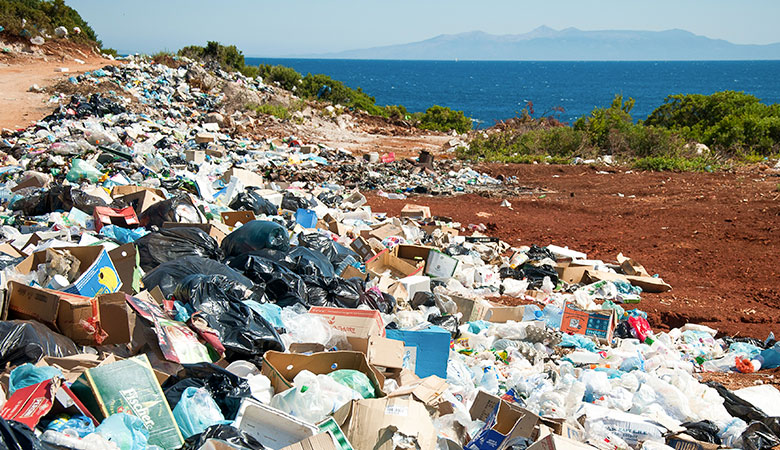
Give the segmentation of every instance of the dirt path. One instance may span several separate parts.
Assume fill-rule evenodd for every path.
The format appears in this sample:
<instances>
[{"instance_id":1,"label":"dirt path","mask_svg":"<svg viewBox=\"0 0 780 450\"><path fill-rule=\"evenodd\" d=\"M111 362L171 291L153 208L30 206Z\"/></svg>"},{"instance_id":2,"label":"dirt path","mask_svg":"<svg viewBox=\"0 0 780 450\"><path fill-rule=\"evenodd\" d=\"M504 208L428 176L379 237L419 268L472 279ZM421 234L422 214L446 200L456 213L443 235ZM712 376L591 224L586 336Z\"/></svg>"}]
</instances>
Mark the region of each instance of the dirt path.
<instances>
[{"instance_id":1,"label":"dirt path","mask_svg":"<svg viewBox=\"0 0 780 450\"><path fill-rule=\"evenodd\" d=\"M20 58L13 61L0 63L0 128L16 129L23 128L51 113L54 105L47 103L51 95L43 93L28 92L31 86L36 85L45 88L71 76L103 67L112 62L105 59L94 57L84 59L84 64L77 63L73 57L44 58ZM61 68L69 68L69 73L56 72Z\"/></svg>"},{"instance_id":2,"label":"dirt path","mask_svg":"<svg viewBox=\"0 0 780 450\"><path fill-rule=\"evenodd\" d=\"M514 245L555 244L586 252L589 257L613 261L619 252L638 260L652 273L659 273L674 289L666 294L644 294L639 308L649 313L651 326L661 329L681 326L687 322L702 323L728 334L747 335L764 339L770 331L780 336L780 178L779 172L754 170L737 173L699 174L646 173L627 172L601 173L596 169L578 166L517 165L488 165L481 169L496 175L517 176L519 185L547 189L553 193L511 197L512 210L500 207L501 199L467 195L451 198L414 197L406 201L392 201L371 195L369 203L375 211L398 215L405 202L431 205L432 214L450 216L465 226L471 223L485 223L493 229L490 233Z\"/></svg>"}]
</instances>

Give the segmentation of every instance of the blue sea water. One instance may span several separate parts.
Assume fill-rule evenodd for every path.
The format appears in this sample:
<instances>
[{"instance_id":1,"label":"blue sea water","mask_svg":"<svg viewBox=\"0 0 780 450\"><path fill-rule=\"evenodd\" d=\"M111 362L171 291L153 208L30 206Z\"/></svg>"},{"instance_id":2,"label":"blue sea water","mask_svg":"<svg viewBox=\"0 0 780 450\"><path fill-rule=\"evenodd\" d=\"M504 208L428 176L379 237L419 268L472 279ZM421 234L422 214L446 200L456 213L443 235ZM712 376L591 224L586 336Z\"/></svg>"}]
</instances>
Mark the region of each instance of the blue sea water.
<instances>
[{"instance_id":1,"label":"blue sea water","mask_svg":"<svg viewBox=\"0 0 780 450\"><path fill-rule=\"evenodd\" d=\"M422 111L435 104L462 110L482 126L491 126L498 120L514 117L525 107L528 101L532 102L537 117L545 113L550 114L555 107L562 107L565 111L557 116L563 121L572 122L582 115L587 115L596 107L607 107L617 93L636 100L632 115L634 119L644 119L670 95L684 93L710 94L725 90L743 91L756 96L766 103L780 103L780 61L558 62L508 61L409 61L247 58L246 64L279 64L291 67L301 73L323 73L353 88L360 87L375 98L378 105L405 105L409 111Z\"/></svg>"}]
</instances>

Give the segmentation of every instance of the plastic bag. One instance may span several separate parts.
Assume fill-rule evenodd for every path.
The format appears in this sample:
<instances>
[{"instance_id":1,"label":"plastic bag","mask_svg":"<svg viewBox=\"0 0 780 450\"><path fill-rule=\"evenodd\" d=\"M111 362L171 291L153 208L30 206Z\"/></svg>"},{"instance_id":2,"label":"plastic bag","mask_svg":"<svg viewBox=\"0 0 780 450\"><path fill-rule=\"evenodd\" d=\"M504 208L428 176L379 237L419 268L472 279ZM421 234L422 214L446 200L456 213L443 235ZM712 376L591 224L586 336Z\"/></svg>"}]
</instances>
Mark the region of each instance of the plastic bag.
<instances>
[{"instance_id":1,"label":"plastic bag","mask_svg":"<svg viewBox=\"0 0 780 450\"><path fill-rule=\"evenodd\" d=\"M149 432L144 425L143 421L136 416L124 413L117 413L108 417L96 428L95 432L101 435L118 446L122 450L145 450L147 447L147 442L149 438Z\"/></svg>"},{"instance_id":2,"label":"plastic bag","mask_svg":"<svg viewBox=\"0 0 780 450\"><path fill-rule=\"evenodd\" d=\"M230 208L236 210L246 210L254 212L256 214L264 214L269 216L273 216L277 215L278 211L277 207L269 201L250 189L245 192L239 193L233 201L229 205Z\"/></svg>"},{"instance_id":3,"label":"plastic bag","mask_svg":"<svg viewBox=\"0 0 780 450\"><path fill-rule=\"evenodd\" d=\"M48 190L37 189L23 189L17 192L20 197L16 200L12 200L9 207L14 211L20 211L27 216L38 216L50 213L59 210L70 210L73 206L70 186L57 185Z\"/></svg>"},{"instance_id":4,"label":"plastic bag","mask_svg":"<svg viewBox=\"0 0 780 450\"><path fill-rule=\"evenodd\" d=\"M191 304L196 311L190 322L195 322L201 318L207 323L208 327L218 332L220 342L225 347L225 358L229 361L240 359L249 360L259 358L268 350L284 351L284 346L274 327L259 314L243 303L243 300L258 300L253 292L241 284L222 275L191 275L182 281L173 294L177 299Z\"/></svg>"},{"instance_id":5,"label":"plastic bag","mask_svg":"<svg viewBox=\"0 0 780 450\"><path fill-rule=\"evenodd\" d=\"M303 370L295 376L292 388L277 394L272 398L270 406L310 423L316 423L326 418L352 399L361 400L361 394L337 382L326 375L316 375L309 371Z\"/></svg>"},{"instance_id":6,"label":"plastic bag","mask_svg":"<svg viewBox=\"0 0 780 450\"><path fill-rule=\"evenodd\" d=\"M237 256L249 253L260 249L269 248L287 252L289 248L289 236L287 230L282 226L274 222L267 221L253 220L237 229L225 237L222 242L221 247L226 257Z\"/></svg>"},{"instance_id":7,"label":"plastic bag","mask_svg":"<svg viewBox=\"0 0 780 450\"><path fill-rule=\"evenodd\" d=\"M15 421L0 418L0 448L11 450L49 450L49 447L45 447L36 436L33 430L26 425Z\"/></svg>"},{"instance_id":8,"label":"plastic bag","mask_svg":"<svg viewBox=\"0 0 780 450\"><path fill-rule=\"evenodd\" d=\"M742 448L746 450L770 450L780 445L780 438L762 422L752 422L742 434Z\"/></svg>"},{"instance_id":9,"label":"plastic bag","mask_svg":"<svg viewBox=\"0 0 780 450\"><path fill-rule=\"evenodd\" d=\"M217 260L222 259L222 253L215 239L199 228L189 227L176 227L178 228L165 229L151 233L137 240L136 244L139 253L140 267L146 271L152 270L163 263L189 256L197 256Z\"/></svg>"},{"instance_id":10,"label":"plastic bag","mask_svg":"<svg viewBox=\"0 0 780 450\"><path fill-rule=\"evenodd\" d=\"M161 228L164 222L193 223L200 223L204 222L204 218L200 211L195 207L188 195L182 194L175 197L155 203L138 215L140 225L146 228L153 226Z\"/></svg>"},{"instance_id":11,"label":"plastic bag","mask_svg":"<svg viewBox=\"0 0 780 450\"><path fill-rule=\"evenodd\" d=\"M83 437L95 431L95 426L89 417L80 414L70 417L65 414L61 414L54 420L50 422L46 429L58 432L67 432L69 434L76 433L78 437Z\"/></svg>"},{"instance_id":12,"label":"plastic bag","mask_svg":"<svg viewBox=\"0 0 780 450\"><path fill-rule=\"evenodd\" d=\"M307 287L302 278L287 267L271 260L255 254L246 254L227 260L227 264L232 268L240 271L257 284L265 284L265 294L270 301L275 303L282 307L290 306L297 303L308 305L308 298Z\"/></svg>"},{"instance_id":13,"label":"plastic bag","mask_svg":"<svg viewBox=\"0 0 780 450\"><path fill-rule=\"evenodd\" d=\"M104 225L100 230L100 235L110 238L121 244L131 243L149 234L150 232L144 228L128 229L116 226L116 225L111 224L109 225Z\"/></svg>"},{"instance_id":14,"label":"plastic bag","mask_svg":"<svg viewBox=\"0 0 780 450\"><path fill-rule=\"evenodd\" d=\"M30 363L26 363L13 369L10 374L8 388L9 395L12 395L16 390L31 386L56 377L62 377L63 375L59 369L47 366L37 367Z\"/></svg>"},{"instance_id":15,"label":"plastic bag","mask_svg":"<svg viewBox=\"0 0 780 450\"><path fill-rule=\"evenodd\" d=\"M700 441L720 445L721 441L720 437L718 436L719 428L716 424L708 420L696 422L686 422L681 424L682 427L686 428L686 434Z\"/></svg>"},{"instance_id":16,"label":"plastic bag","mask_svg":"<svg viewBox=\"0 0 780 450\"><path fill-rule=\"evenodd\" d=\"M44 325L36 321L0 321L0 368L7 364L13 366L29 362L36 363L43 356L64 357L82 353L74 342L68 338L52 331Z\"/></svg>"},{"instance_id":17,"label":"plastic bag","mask_svg":"<svg viewBox=\"0 0 780 450\"><path fill-rule=\"evenodd\" d=\"M189 256L164 263L160 265L145 275L142 281L146 289L151 290L157 285L161 290L167 299L171 296L180 282L188 276L198 274L217 274L222 275L250 289L258 289L263 286L256 286L252 281L223 263L206 258L195 256Z\"/></svg>"},{"instance_id":18,"label":"plastic bag","mask_svg":"<svg viewBox=\"0 0 780 450\"><path fill-rule=\"evenodd\" d=\"M186 440L182 450L198 450L210 440L216 440L227 443L235 447L253 450L265 450L266 448L252 436L229 425L221 424L208 427L202 434L192 436Z\"/></svg>"},{"instance_id":19,"label":"plastic bag","mask_svg":"<svg viewBox=\"0 0 780 450\"><path fill-rule=\"evenodd\" d=\"M185 439L197 434L203 433L208 427L219 423L225 420L224 416L216 403L207 390L203 388L188 387L184 391L179 402L173 410L173 414L181 432Z\"/></svg>"},{"instance_id":20,"label":"plastic bag","mask_svg":"<svg viewBox=\"0 0 780 450\"><path fill-rule=\"evenodd\" d=\"M459 321L457 317L453 315L430 315L427 320L432 324L440 327L450 332L452 339L457 339L460 335L459 325Z\"/></svg>"},{"instance_id":21,"label":"plastic bag","mask_svg":"<svg viewBox=\"0 0 780 450\"><path fill-rule=\"evenodd\" d=\"M351 369L342 369L331 372L327 375L339 383L352 389L360 394L365 399L376 397L376 390L368 377L363 373L359 371Z\"/></svg>"},{"instance_id":22,"label":"plastic bag","mask_svg":"<svg viewBox=\"0 0 780 450\"><path fill-rule=\"evenodd\" d=\"M313 250L323 254L331 263L334 267L338 267L349 255L357 261L363 259L353 251L339 244L328 236L317 232L311 233L300 233L297 238L299 246Z\"/></svg>"},{"instance_id":23,"label":"plastic bag","mask_svg":"<svg viewBox=\"0 0 780 450\"><path fill-rule=\"evenodd\" d=\"M207 389L213 399L219 407L226 420L234 420L243 400L251 395L251 388L246 380L214 364L208 363L200 363L196 364L183 364L181 370L174 376L169 377L162 386L166 398L171 408L176 408L185 390L190 387L203 388Z\"/></svg>"},{"instance_id":24,"label":"plastic bag","mask_svg":"<svg viewBox=\"0 0 780 450\"><path fill-rule=\"evenodd\" d=\"M291 192L284 192L281 204L281 209L282 209L294 212L300 209L306 209L311 206L316 206L311 204L308 200L302 197L296 195Z\"/></svg>"},{"instance_id":25,"label":"plastic bag","mask_svg":"<svg viewBox=\"0 0 780 450\"><path fill-rule=\"evenodd\" d=\"M83 159L77 158L72 160L71 167L67 174L66 179L71 182L76 183L82 180L86 180L96 184L103 176L103 173L93 165Z\"/></svg>"}]
</instances>

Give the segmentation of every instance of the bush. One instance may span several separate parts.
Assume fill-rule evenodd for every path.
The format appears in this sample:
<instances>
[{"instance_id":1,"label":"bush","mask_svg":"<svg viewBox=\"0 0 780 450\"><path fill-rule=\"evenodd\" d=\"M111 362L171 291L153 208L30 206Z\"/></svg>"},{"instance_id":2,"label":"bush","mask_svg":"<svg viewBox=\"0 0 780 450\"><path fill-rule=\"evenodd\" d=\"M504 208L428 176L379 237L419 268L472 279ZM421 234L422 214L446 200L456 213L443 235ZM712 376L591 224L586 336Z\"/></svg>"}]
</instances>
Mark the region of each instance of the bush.
<instances>
[{"instance_id":1,"label":"bush","mask_svg":"<svg viewBox=\"0 0 780 450\"><path fill-rule=\"evenodd\" d=\"M633 124L630 112L634 105L635 101L631 98L623 102L623 95L616 95L609 108L595 108L589 117L581 117L574 124L574 128L578 130L587 132L592 142L598 147L603 149L608 148L610 134L617 132L621 133L627 131Z\"/></svg>"},{"instance_id":2,"label":"bush","mask_svg":"<svg viewBox=\"0 0 780 450\"><path fill-rule=\"evenodd\" d=\"M67 6L63 0L1 0L0 5L0 24L5 28L5 32L15 36L29 38L47 33L53 36L55 27L63 26L68 29L70 40L74 42L102 46L95 32L81 17L76 10ZM73 27L79 27L82 31L78 35L73 33ZM26 19L26 26L22 26L22 21Z\"/></svg>"},{"instance_id":3,"label":"bush","mask_svg":"<svg viewBox=\"0 0 780 450\"><path fill-rule=\"evenodd\" d=\"M688 158L680 156L657 156L641 158L633 162L633 167L640 170L653 171L667 171L684 172L697 171L701 172L705 171L710 172L722 167L718 163L705 157Z\"/></svg>"},{"instance_id":4,"label":"bush","mask_svg":"<svg viewBox=\"0 0 780 450\"><path fill-rule=\"evenodd\" d=\"M386 105L385 108L385 115L390 118L396 120L406 120L412 117L407 110L403 105Z\"/></svg>"},{"instance_id":5,"label":"bush","mask_svg":"<svg viewBox=\"0 0 780 450\"><path fill-rule=\"evenodd\" d=\"M461 158L506 162L516 162L520 163L537 161L558 162L569 162L576 157L588 157L593 155L593 150L590 145L586 135L582 132L569 127L559 127L547 130L535 130L522 133L502 132L489 134L485 136L479 135L471 141L468 148L459 148L457 155Z\"/></svg>"},{"instance_id":6,"label":"bush","mask_svg":"<svg viewBox=\"0 0 780 450\"><path fill-rule=\"evenodd\" d=\"M472 129L473 124L470 118L466 117L462 111L455 111L447 107L443 107L438 105L434 105L426 110L419 120L418 127L423 129L447 132L453 129L459 133L465 133Z\"/></svg>"},{"instance_id":7,"label":"bush","mask_svg":"<svg viewBox=\"0 0 780 450\"><path fill-rule=\"evenodd\" d=\"M187 46L178 51L178 55L202 61L212 61L218 63L224 70L233 71L242 71L247 70L251 71L257 68L247 68L243 54L235 45L223 46L218 42L212 41L208 41L206 47L194 46Z\"/></svg>"},{"instance_id":8,"label":"bush","mask_svg":"<svg viewBox=\"0 0 780 450\"><path fill-rule=\"evenodd\" d=\"M288 120L291 116L290 110L286 107L281 105L267 104L261 105L248 105L247 108L257 112L263 114L271 115L278 118L282 120Z\"/></svg>"},{"instance_id":9,"label":"bush","mask_svg":"<svg viewBox=\"0 0 780 450\"><path fill-rule=\"evenodd\" d=\"M277 83L281 88L291 91L296 90L302 79L302 75L293 69L291 68L280 65L273 66L264 64L262 64L258 67L260 75L266 83L271 84Z\"/></svg>"},{"instance_id":10,"label":"bush","mask_svg":"<svg viewBox=\"0 0 780 450\"><path fill-rule=\"evenodd\" d=\"M356 109L361 110L373 115L384 116L384 109L376 105L374 97L370 96L364 92L359 87L355 90L348 87L341 82L333 79L326 75L320 74L307 74L301 81L298 90L298 94L302 97L322 100Z\"/></svg>"}]
</instances>

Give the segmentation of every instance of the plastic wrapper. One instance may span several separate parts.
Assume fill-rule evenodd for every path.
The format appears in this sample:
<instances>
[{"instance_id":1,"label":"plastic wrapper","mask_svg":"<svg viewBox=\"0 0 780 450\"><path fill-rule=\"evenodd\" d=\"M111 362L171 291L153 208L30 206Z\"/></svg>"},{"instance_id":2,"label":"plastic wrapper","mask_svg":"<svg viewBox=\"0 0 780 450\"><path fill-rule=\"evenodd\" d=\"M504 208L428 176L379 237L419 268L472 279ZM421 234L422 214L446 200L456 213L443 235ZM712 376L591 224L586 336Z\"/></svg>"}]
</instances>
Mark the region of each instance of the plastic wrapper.
<instances>
[{"instance_id":1,"label":"plastic wrapper","mask_svg":"<svg viewBox=\"0 0 780 450\"><path fill-rule=\"evenodd\" d=\"M298 235L298 245L318 252L324 255L331 263L335 267L339 266L346 258L350 256L356 260L361 260L360 256L353 251L339 244L328 236L316 232L314 233L302 233Z\"/></svg>"},{"instance_id":2,"label":"plastic wrapper","mask_svg":"<svg viewBox=\"0 0 780 450\"><path fill-rule=\"evenodd\" d=\"M9 395L11 395L17 390L57 377L62 377L62 372L58 369L47 366L37 367L30 363L26 363L13 369L10 374L8 388Z\"/></svg>"},{"instance_id":3,"label":"plastic wrapper","mask_svg":"<svg viewBox=\"0 0 780 450\"><path fill-rule=\"evenodd\" d=\"M287 230L282 226L274 222L267 221L253 220L237 229L225 237L222 242L221 247L226 257L238 256L262 249L269 248L286 252L289 248L289 236Z\"/></svg>"},{"instance_id":4,"label":"plastic wrapper","mask_svg":"<svg viewBox=\"0 0 780 450\"><path fill-rule=\"evenodd\" d=\"M351 369L342 369L331 372L327 375L339 383L352 389L360 394L365 399L376 397L376 390L368 377L363 373L359 371Z\"/></svg>"},{"instance_id":5,"label":"plastic wrapper","mask_svg":"<svg viewBox=\"0 0 780 450\"><path fill-rule=\"evenodd\" d=\"M115 225L104 225L100 230L100 235L107 237L121 244L131 243L149 234L149 231L143 228L130 229L119 227Z\"/></svg>"},{"instance_id":6,"label":"plastic wrapper","mask_svg":"<svg viewBox=\"0 0 780 450\"><path fill-rule=\"evenodd\" d=\"M251 450L263 450L266 448L252 436L230 425L223 424L215 425L208 428L202 433L191 437L186 440L182 450L198 450L210 440L215 440L224 442L238 448L245 448Z\"/></svg>"},{"instance_id":7,"label":"plastic wrapper","mask_svg":"<svg viewBox=\"0 0 780 450\"><path fill-rule=\"evenodd\" d=\"M203 388L188 387L184 391L177 405L173 410L173 414L181 432L185 439L197 434L203 433L208 427L219 423L225 420L224 416L216 403L207 390Z\"/></svg>"},{"instance_id":8,"label":"plastic wrapper","mask_svg":"<svg viewBox=\"0 0 780 450\"><path fill-rule=\"evenodd\" d=\"M297 303L308 305L308 298L307 287L302 278L290 269L279 263L255 254L247 254L228 259L227 264L232 268L240 271L250 280L257 284L265 284L265 294L269 300L282 307L290 306Z\"/></svg>"},{"instance_id":9,"label":"plastic wrapper","mask_svg":"<svg viewBox=\"0 0 780 450\"><path fill-rule=\"evenodd\" d=\"M173 294L177 299L190 304L196 310L190 322L196 322L200 319L204 320L210 328L217 331L221 343L225 349L225 358L230 361L241 359L251 360L259 358L268 350L285 351L281 339L272 325L243 302L243 300L257 300L256 295L245 286L222 275L191 275L182 281Z\"/></svg>"},{"instance_id":10,"label":"plastic wrapper","mask_svg":"<svg viewBox=\"0 0 780 450\"><path fill-rule=\"evenodd\" d=\"M54 420L49 423L45 429L59 432L68 431L68 433L75 432L77 433L78 437L83 437L95 431L95 426L89 417L80 414L70 417L65 414L61 414Z\"/></svg>"},{"instance_id":11,"label":"plastic wrapper","mask_svg":"<svg viewBox=\"0 0 780 450\"><path fill-rule=\"evenodd\" d=\"M44 446L35 434L33 430L26 425L15 421L0 418L0 448L11 450L50 450L50 447Z\"/></svg>"},{"instance_id":12,"label":"plastic wrapper","mask_svg":"<svg viewBox=\"0 0 780 450\"><path fill-rule=\"evenodd\" d=\"M290 192L285 192L281 204L282 209L294 212L300 209L306 209L312 206L311 202L304 198L296 195Z\"/></svg>"},{"instance_id":13,"label":"plastic wrapper","mask_svg":"<svg viewBox=\"0 0 780 450\"><path fill-rule=\"evenodd\" d=\"M276 206L269 201L262 197L251 189L249 189L245 192L239 193L231 202L229 205L230 208L236 210L246 210L254 212L256 214L264 214L270 216L277 215L278 210Z\"/></svg>"},{"instance_id":14,"label":"plastic wrapper","mask_svg":"<svg viewBox=\"0 0 780 450\"><path fill-rule=\"evenodd\" d=\"M156 286L160 288L167 299L171 296L180 282L188 276L198 274L217 274L222 275L248 288L259 289L250 279L222 263L211 259L195 256L189 256L164 263L149 272L143 277L143 281L145 288L150 290Z\"/></svg>"},{"instance_id":15,"label":"plastic wrapper","mask_svg":"<svg viewBox=\"0 0 780 450\"><path fill-rule=\"evenodd\" d=\"M278 409L310 423L316 423L324 419L348 402L354 399L358 400L362 398L360 394L352 389L343 385L326 375L316 375L304 369L293 379L293 387L283 392L275 394L272 400L270 406Z\"/></svg>"},{"instance_id":16,"label":"plastic wrapper","mask_svg":"<svg viewBox=\"0 0 780 450\"><path fill-rule=\"evenodd\" d=\"M0 366L10 365L14 366L29 362L35 363L43 356L64 357L81 353L77 345L70 339L54 332L44 325L36 321L0 321Z\"/></svg>"},{"instance_id":17,"label":"plastic wrapper","mask_svg":"<svg viewBox=\"0 0 780 450\"><path fill-rule=\"evenodd\" d=\"M234 420L243 399L251 395L251 388L246 380L214 364L208 363L200 363L196 364L183 364L181 369L176 375L171 377L162 385L166 398L171 408L176 408L185 390L189 387L202 387L208 390L212 398L219 407L226 420Z\"/></svg>"},{"instance_id":18,"label":"plastic wrapper","mask_svg":"<svg viewBox=\"0 0 780 450\"><path fill-rule=\"evenodd\" d=\"M77 158L73 159L71 167L67 174L66 179L72 183L76 183L85 180L89 181L93 183L97 183L103 175L103 173L93 165L82 159Z\"/></svg>"},{"instance_id":19,"label":"plastic wrapper","mask_svg":"<svg viewBox=\"0 0 780 450\"><path fill-rule=\"evenodd\" d=\"M108 441L112 442L122 450L145 450L147 447L147 442L149 438L149 432L144 425L143 421L136 416L124 413L117 413L109 416L97 427L95 432L105 437Z\"/></svg>"},{"instance_id":20,"label":"plastic wrapper","mask_svg":"<svg viewBox=\"0 0 780 450\"><path fill-rule=\"evenodd\" d=\"M192 227L176 227L178 228L165 229L151 233L137 240L136 245L138 249L141 268L147 271L151 270L163 263L189 256L197 256L217 260L222 259L222 253L216 241L201 229Z\"/></svg>"},{"instance_id":21,"label":"plastic wrapper","mask_svg":"<svg viewBox=\"0 0 780 450\"><path fill-rule=\"evenodd\" d=\"M283 336L292 343L317 343L321 344L327 348L332 348L346 341L346 335L338 330L330 326L324 316L315 314L308 314L306 308L301 305L283 309L281 313L281 318L286 332Z\"/></svg>"},{"instance_id":22,"label":"plastic wrapper","mask_svg":"<svg viewBox=\"0 0 780 450\"><path fill-rule=\"evenodd\" d=\"M452 339L457 339L460 335L459 326L459 322L457 317L453 315L432 315L428 317L428 321L432 324L440 327L450 332Z\"/></svg>"},{"instance_id":23,"label":"plastic wrapper","mask_svg":"<svg viewBox=\"0 0 780 450\"><path fill-rule=\"evenodd\" d=\"M153 226L162 227L163 223L168 222L191 223L203 223L204 217L195 206L187 195L182 194L172 198L155 203L138 215L140 225L146 228Z\"/></svg>"}]
</instances>

